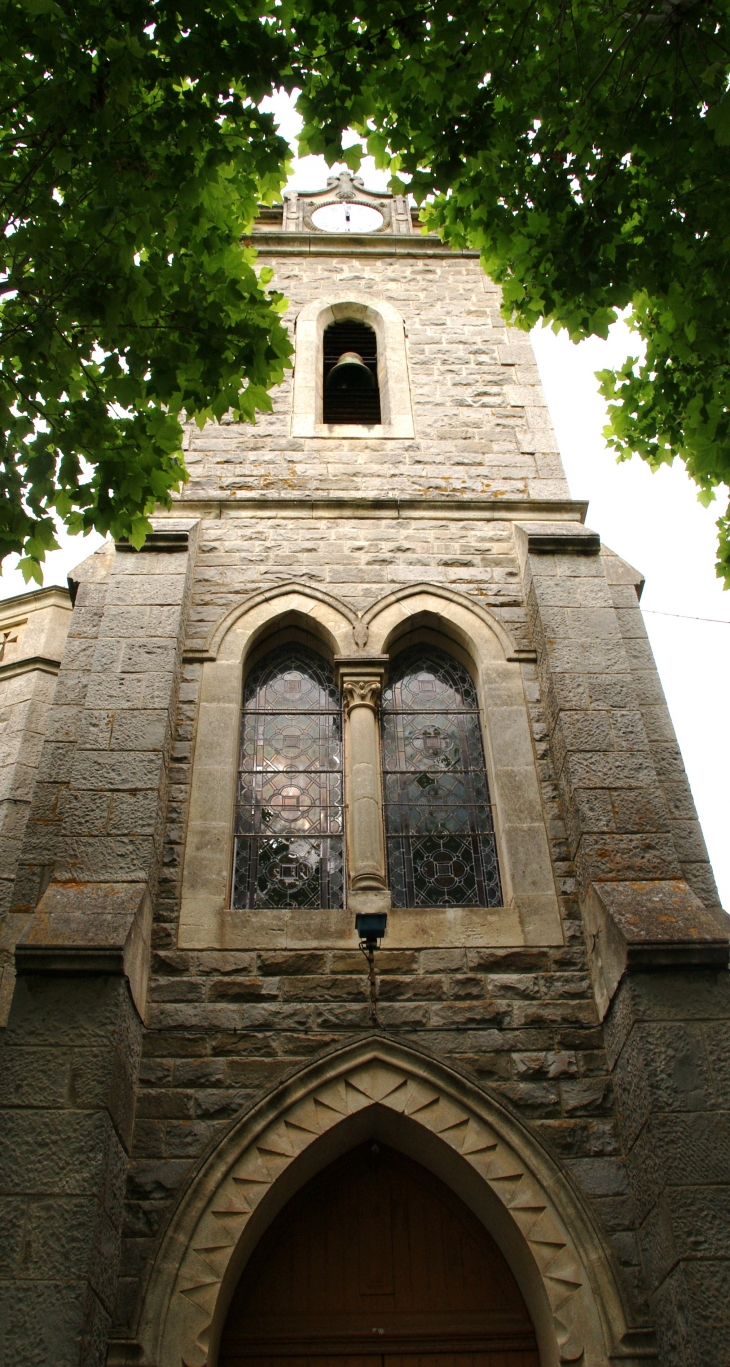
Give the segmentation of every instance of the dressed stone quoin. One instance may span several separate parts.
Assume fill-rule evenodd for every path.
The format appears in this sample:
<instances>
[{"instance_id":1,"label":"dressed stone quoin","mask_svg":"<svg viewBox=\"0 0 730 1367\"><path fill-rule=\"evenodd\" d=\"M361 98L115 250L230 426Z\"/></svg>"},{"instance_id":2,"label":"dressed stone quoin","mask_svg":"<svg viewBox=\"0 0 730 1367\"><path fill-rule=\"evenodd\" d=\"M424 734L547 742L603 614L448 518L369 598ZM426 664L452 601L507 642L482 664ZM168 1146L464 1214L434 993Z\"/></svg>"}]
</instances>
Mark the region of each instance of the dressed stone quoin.
<instances>
[{"instance_id":1,"label":"dressed stone quoin","mask_svg":"<svg viewBox=\"0 0 730 1367\"><path fill-rule=\"evenodd\" d=\"M642 576L601 543L567 488L528 336L505 327L497 290L471 251L453 252L422 230L407 198L372 192L345 170L322 189L261 209L252 240L287 301L294 367L254 427L227 421L185 431L189 481L140 551L111 541L73 570L67 590L46 588L0 603L1 1210L0 1363L10 1367L421 1367L726 1367L730 1362L730 1015L728 931L639 610Z\"/></svg>"}]
</instances>

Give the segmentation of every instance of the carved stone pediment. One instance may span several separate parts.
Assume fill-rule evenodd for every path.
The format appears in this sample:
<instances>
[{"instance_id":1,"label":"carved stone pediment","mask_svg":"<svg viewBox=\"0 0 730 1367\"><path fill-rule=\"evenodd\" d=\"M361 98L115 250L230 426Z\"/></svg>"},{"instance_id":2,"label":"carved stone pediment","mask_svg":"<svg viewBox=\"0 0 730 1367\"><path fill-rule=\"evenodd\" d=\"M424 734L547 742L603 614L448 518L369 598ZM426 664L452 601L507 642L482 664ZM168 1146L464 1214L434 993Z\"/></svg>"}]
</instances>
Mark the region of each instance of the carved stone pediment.
<instances>
[{"instance_id":1,"label":"carved stone pediment","mask_svg":"<svg viewBox=\"0 0 730 1367\"><path fill-rule=\"evenodd\" d=\"M361 177L346 169L328 178L326 189L304 194L292 190L284 195L284 230L292 232L325 232L313 220L312 215L319 209L330 205L347 203L375 209L382 216L382 225L370 231L375 234L409 234L413 231L409 204L406 196L367 190Z\"/></svg>"}]
</instances>

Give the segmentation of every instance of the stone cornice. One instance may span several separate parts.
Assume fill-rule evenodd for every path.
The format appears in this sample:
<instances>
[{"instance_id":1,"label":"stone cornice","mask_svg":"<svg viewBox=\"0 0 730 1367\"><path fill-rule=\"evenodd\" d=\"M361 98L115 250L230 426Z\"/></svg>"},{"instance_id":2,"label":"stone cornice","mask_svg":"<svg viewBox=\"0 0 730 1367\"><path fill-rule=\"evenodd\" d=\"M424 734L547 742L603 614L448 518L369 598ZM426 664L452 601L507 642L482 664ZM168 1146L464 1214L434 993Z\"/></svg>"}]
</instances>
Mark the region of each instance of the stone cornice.
<instances>
[{"instance_id":1,"label":"stone cornice","mask_svg":"<svg viewBox=\"0 0 730 1367\"><path fill-rule=\"evenodd\" d=\"M204 518L257 517L275 517L334 518L361 517L402 519L427 518L471 520L583 522L589 505L585 501L455 497L445 498L386 498L368 497L312 499L314 498L249 498L181 499L174 504L178 513L183 509L192 516Z\"/></svg>"},{"instance_id":2,"label":"stone cornice","mask_svg":"<svg viewBox=\"0 0 730 1367\"><path fill-rule=\"evenodd\" d=\"M466 249L454 250L443 244L437 236L420 234L372 234L292 232L254 230L248 239L261 255L353 256L384 257L466 257L479 259L479 251Z\"/></svg>"},{"instance_id":3,"label":"stone cornice","mask_svg":"<svg viewBox=\"0 0 730 1367\"><path fill-rule=\"evenodd\" d=\"M0 601L0 620L9 617L25 616L30 612L53 605L70 610L71 606L71 597L68 589L57 585L53 585L30 591L7 598Z\"/></svg>"},{"instance_id":4,"label":"stone cornice","mask_svg":"<svg viewBox=\"0 0 730 1367\"><path fill-rule=\"evenodd\" d=\"M30 672L40 672L53 675L58 675L61 661L42 656L32 656L26 658L10 661L4 664L0 664L0 681Z\"/></svg>"}]
</instances>

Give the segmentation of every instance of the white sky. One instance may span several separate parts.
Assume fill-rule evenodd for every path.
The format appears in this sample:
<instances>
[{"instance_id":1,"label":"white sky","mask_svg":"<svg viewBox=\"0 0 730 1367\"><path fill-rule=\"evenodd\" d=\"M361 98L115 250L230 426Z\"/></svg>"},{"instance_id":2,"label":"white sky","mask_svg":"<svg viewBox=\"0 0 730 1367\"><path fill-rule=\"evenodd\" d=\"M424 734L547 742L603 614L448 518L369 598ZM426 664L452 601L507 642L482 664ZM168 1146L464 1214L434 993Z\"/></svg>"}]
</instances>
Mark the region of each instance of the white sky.
<instances>
[{"instance_id":1,"label":"white sky","mask_svg":"<svg viewBox=\"0 0 730 1367\"><path fill-rule=\"evenodd\" d=\"M646 575L646 585L641 604L725 908L730 909L730 730L728 723L728 681L730 677L730 598L715 576L715 519L724 503L704 510L697 501L695 489L680 464L654 475L638 457L619 466L600 435L607 418L594 376L595 370L620 364L628 353L636 353L636 342L623 324L616 324L606 342L593 338L575 347L567 338L539 328L531 336L573 498L590 500L587 524L600 533L603 541ZM45 584L64 584L66 572L100 545L102 538L93 533L85 539L64 537L62 549L46 557ZM321 157L306 157L295 162L290 187L301 190L323 189L330 171ZM290 101L283 97L272 102L282 133L293 141L299 126ZM0 580L0 599L26 590L11 557ZM386 188L387 175L366 161L361 172L369 188ZM720 622L696 621L692 618L716 619Z\"/></svg>"}]
</instances>

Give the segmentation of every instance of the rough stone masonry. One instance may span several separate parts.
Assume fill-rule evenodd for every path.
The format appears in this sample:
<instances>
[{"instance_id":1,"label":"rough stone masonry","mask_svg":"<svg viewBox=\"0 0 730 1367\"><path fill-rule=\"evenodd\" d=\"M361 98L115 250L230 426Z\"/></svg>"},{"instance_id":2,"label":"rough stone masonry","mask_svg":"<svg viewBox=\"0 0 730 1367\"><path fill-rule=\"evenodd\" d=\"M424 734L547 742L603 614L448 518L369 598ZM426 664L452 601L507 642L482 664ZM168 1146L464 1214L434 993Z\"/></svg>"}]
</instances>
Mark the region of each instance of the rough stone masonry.
<instances>
[{"instance_id":1,"label":"rough stone masonry","mask_svg":"<svg viewBox=\"0 0 730 1367\"><path fill-rule=\"evenodd\" d=\"M637 602L642 578L584 527L585 506L570 499L528 338L504 327L497 293L472 253L451 253L410 226L371 235L321 233L281 207L264 211L253 238L287 300L292 336L304 312L352 303L363 317L400 316L408 387L389 401L412 414L413 437L353 430L293 436L291 382L273 395L274 411L249 428L227 421L185 434L190 483L140 552L108 545L73 572L70 597L47 589L3 605L0 717L4 723L2 902L6 1024L0 1078L0 1364L163 1367L146 1320L165 1234L202 1169L235 1125L308 1068L374 1031L459 1075L520 1123L583 1203L621 1291L621 1333L606 1312L606 1354L557 1344L548 1360L723 1367L730 1363L730 1008L727 927ZM220 747L219 787L226 792L237 744L244 651L348 630L343 657L367 665L381 608L410 631L467 653L469 613L504 644L500 667L512 690L502 715L525 723L522 759L504 762L504 797L518 829L502 879L518 889L504 915L440 927L438 908L411 920L399 939L397 908L377 960L379 1026L370 1024L366 973L349 913L319 913L308 930L219 912L215 933L180 927L184 878L196 878L190 855L200 755ZM547 873L528 908L533 854L526 830L542 833ZM258 615L238 656L225 652L249 609ZM53 611L54 650L35 645L41 613ZM228 877L225 853L207 836L201 853ZM539 928L549 895L557 929L541 938ZM484 689L497 708L502 683ZM503 745L517 747L510 720Z\"/></svg>"}]
</instances>

